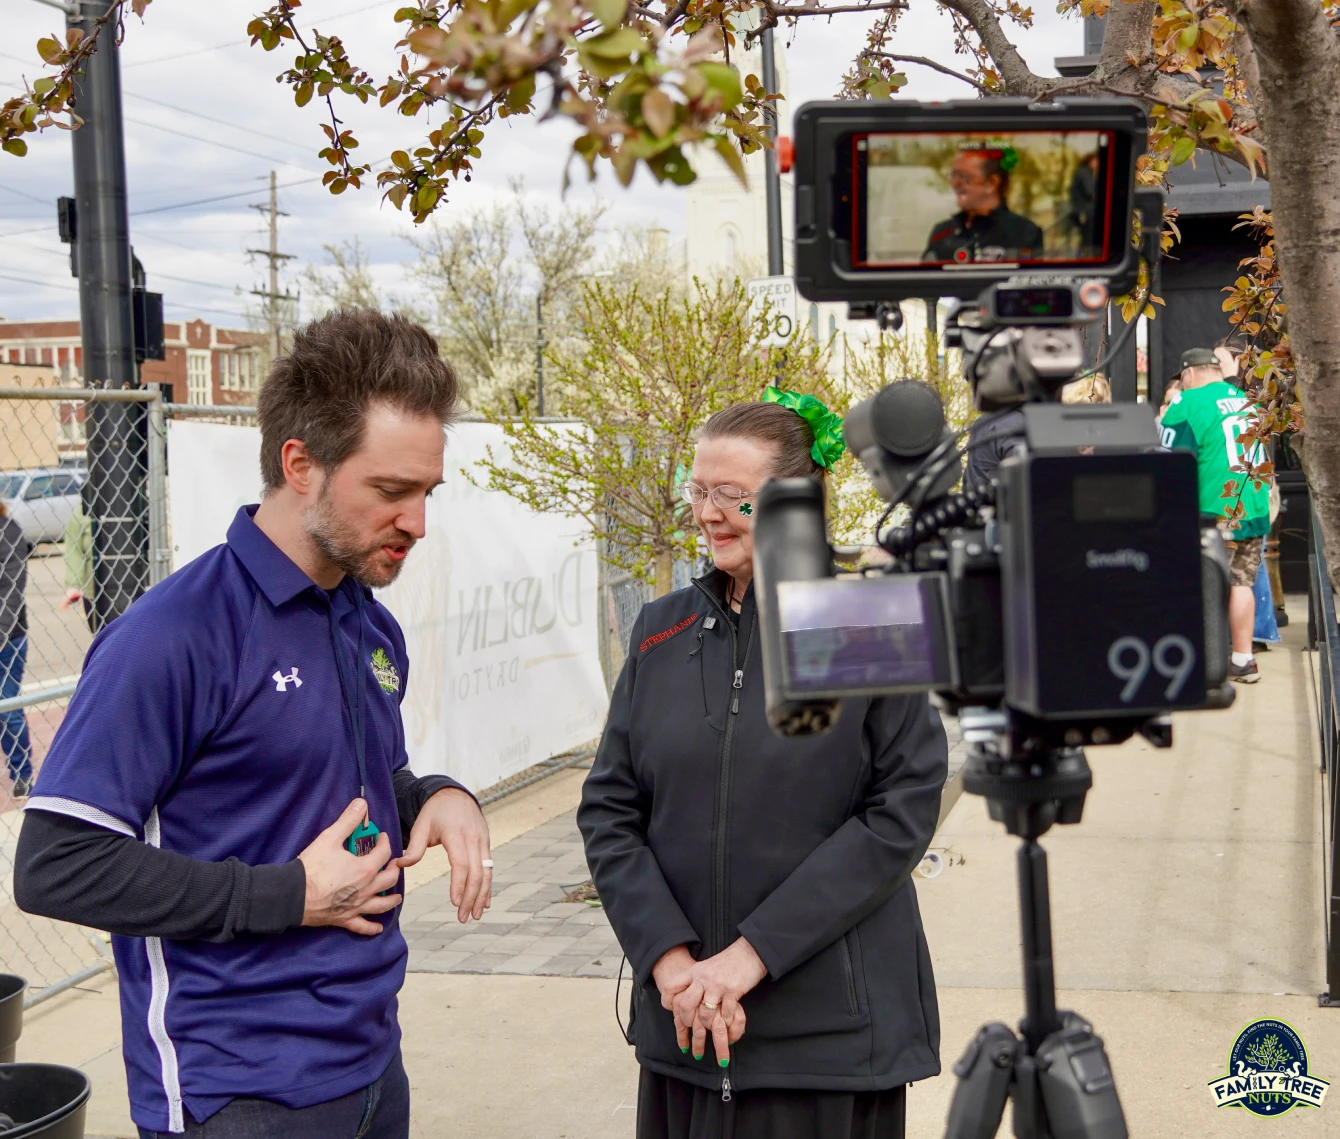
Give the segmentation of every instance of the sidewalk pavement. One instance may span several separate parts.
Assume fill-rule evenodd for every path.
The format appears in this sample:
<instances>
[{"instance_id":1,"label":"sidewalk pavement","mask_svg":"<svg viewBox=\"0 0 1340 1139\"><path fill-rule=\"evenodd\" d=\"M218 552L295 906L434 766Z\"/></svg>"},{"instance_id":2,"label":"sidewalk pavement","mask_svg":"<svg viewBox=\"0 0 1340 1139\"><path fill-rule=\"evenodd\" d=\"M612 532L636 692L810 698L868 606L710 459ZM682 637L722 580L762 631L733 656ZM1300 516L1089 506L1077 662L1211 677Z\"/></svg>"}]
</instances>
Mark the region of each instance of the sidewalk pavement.
<instances>
[{"instance_id":1,"label":"sidewalk pavement","mask_svg":"<svg viewBox=\"0 0 1340 1139\"><path fill-rule=\"evenodd\" d=\"M1273 1127L1237 1109L1216 1110L1206 1083L1224 1074L1229 1046L1244 1023L1265 1016L1281 1017L1302 1033L1315 1075L1340 1081L1340 1010L1318 1009L1315 995L1323 986L1321 784L1313 740L1308 664L1301 650L1304 606L1295 599L1284 645L1260 658L1263 682L1240 690L1234 709L1177 718L1175 747L1159 752L1138 741L1089 753L1096 777L1082 825L1055 829L1043 841L1050 854L1057 975L1062 1005L1087 1015L1107 1042L1132 1136L1220 1139ZM447 1139L632 1139L638 1069L614 1022L615 982L605 977L499 974L499 963L537 955L532 945L503 941L552 920L537 938L593 938L585 964L606 959L593 915L566 932L561 927L594 908L554 901L553 889L583 881L569 813L576 805L580 774L558 775L491 810L500 883L515 901L482 929L446 936L441 881L421 884L406 900L413 968L487 966L490 973L412 972L401 998L405 1058L415 1096L414 1135ZM940 991L943 1067L948 1071L980 1023L996 1018L1015 1023L1022 1012L1013 840L987 819L983 801L964 795L947 815L934 843L950 864L918 890ZM20 1044L20 1058L81 1064L95 1081L89 1136L131 1136L120 1065L113 979L33 1011ZM954 1080L946 1075L917 1084L909 1097L909 1137L940 1136ZM1294 1136L1340 1136L1340 1104L1328 1102L1320 1111L1297 1107L1278 1128ZM499 938L451 965L445 959L470 935ZM503 841L502 825L527 836L518 847ZM572 908L571 916L545 917L557 904ZM583 956L564 947L546 960Z\"/></svg>"}]
</instances>

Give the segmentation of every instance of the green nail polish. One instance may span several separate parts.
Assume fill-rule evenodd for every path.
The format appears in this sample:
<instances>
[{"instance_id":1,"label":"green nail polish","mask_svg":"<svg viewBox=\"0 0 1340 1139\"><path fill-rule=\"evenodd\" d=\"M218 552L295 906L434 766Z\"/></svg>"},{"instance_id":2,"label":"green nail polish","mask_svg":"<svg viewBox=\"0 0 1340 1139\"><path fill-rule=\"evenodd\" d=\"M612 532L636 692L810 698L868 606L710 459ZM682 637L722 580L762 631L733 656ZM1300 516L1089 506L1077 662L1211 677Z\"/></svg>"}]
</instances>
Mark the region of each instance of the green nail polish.
<instances>
[{"instance_id":1,"label":"green nail polish","mask_svg":"<svg viewBox=\"0 0 1340 1139\"><path fill-rule=\"evenodd\" d=\"M719 1060L720 1067L724 1068L728 1067L729 1063L729 1058Z\"/></svg>"},{"instance_id":2,"label":"green nail polish","mask_svg":"<svg viewBox=\"0 0 1340 1139\"><path fill-rule=\"evenodd\" d=\"M687 1054L689 1050L688 1047L681 1047L681 1050L680 1048L682 1054Z\"/></svg>"},{"instance_id":3,"label":"green nail polish","mask_svg":"<svg viewBox=\"0 0 1340 1139\"><path fill-rule=\"evenodd\" d=\"M695 1060L700 1061L703 1059L703 1054L695 1054L694 1057Z\"/></svg>"}]
</instances>

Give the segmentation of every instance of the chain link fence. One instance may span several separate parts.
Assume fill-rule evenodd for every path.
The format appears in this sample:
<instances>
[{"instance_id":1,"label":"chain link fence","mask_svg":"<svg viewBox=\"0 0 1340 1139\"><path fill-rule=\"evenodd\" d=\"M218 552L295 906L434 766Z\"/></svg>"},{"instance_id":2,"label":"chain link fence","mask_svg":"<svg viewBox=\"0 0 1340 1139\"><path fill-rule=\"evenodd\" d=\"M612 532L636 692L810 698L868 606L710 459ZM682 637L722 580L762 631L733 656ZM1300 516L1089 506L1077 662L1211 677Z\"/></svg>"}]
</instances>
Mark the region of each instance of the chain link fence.
<instances>
[{"instance_id":1,"label":"chain link fence","mask_svg":"<svg viewBox=\"0 0 1340 1139\"><path fill-rule=\"evenodd\" d=\"M0 389L0 675L0 933L0 969L21 974L30 984L29 1005L65 989L110 966L107 938L97 932L24 914L14 905L11 881L23 800L61 722L93 635L166 573L166 528L163 491L162 404L155 390L107 391L34 387Z\"/></svg>"},{"instance_id":2,"label":"chain link fence","mask_svg":"<svg viewBox=\"0 0 1340 1139\"><path fill-rule=\"evenodd\" d=\"M24 797L51 746L95 633L171 571L166 436L168 420L179 418L236 425L255 425L254 407L166 404L154 385L142 390L0 387L0 601L0 767L0 972L16 973L29 981L28 1007L112 967L106 934L22 913L12 901L13 867ZM599 648L607 686L611 688L622 666L635 618L655 590L601 558L599 610L605 617ZM563 769L590 765L590 746L551 758L481 793L490 803ZM686 586L695 568L688 563L675 563L674 588Z\"/></svg>"}]
</instances>

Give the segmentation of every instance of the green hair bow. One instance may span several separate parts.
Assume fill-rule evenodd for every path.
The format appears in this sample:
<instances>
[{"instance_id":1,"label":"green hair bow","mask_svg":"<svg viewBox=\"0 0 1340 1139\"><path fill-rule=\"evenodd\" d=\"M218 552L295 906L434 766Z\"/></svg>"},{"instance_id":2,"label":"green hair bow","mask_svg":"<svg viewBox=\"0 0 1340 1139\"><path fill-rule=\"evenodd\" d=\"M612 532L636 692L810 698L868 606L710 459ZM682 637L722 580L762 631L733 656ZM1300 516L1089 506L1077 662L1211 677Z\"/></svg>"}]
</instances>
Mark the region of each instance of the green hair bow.
<instances>
[{"instance_id":1,"label":"green hair bow","mask_svg":"<svg viewBox=\"0 0 1340 1139\"><path fill-rule=\"evenodd\" d=\"M831 470L845 451L841 417L831 411L819 400L811 395L784 391L774 386L768 386L764 393L763 402L776 403L795 412L809 424L814 434L814 442L811 452L814 461L821 467Z\"/></svg>"}]
</instances>

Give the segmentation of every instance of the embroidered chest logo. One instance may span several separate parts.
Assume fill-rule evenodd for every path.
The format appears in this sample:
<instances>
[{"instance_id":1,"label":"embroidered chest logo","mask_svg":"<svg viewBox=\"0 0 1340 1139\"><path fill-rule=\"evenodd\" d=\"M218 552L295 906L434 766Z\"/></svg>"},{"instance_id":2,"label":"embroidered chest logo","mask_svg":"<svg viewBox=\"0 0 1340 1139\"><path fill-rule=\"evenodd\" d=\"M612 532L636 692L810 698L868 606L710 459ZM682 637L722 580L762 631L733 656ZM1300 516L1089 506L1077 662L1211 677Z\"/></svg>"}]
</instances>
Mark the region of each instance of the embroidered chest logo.
<instances>
[{"instance_id":1,"label":"embroidered chest logo","mask_svg":"<svg viewBox=\"0 0 1340 1139\"><path fill-rule=\"evenodd\" d=\"M673 637L692 625L697 619L697 614L695 613L674 625L670 628L646 638L640 645L640 652L645 652L649 649Z\"/></svg>"},{"instance_id":2,"label":"embroidered chest logo","mask_svg":"<svg viewBox=\"0 0 1340 1139\"><path fill-rule=\"evenodd\" d=\"M393 695L400 690L401 679L400 675L384 649L378 648L372 654L370 663L375 677L382 690Z\"/></svg>"},{"instance_id":3,"label":"embroidered chest logo","mask_svg":"<svg viewBox=\"0 0 1340 1139\"><path fill-rule=\"evenodd\" d=\"M279 671L275 672L272 677L275 683L277 692L286 692L291 684L295 689L301 687L303 683L299 676L299 670L297 666L291 666L290 674L286 675Z\"/></svg>"}]
</instances>

